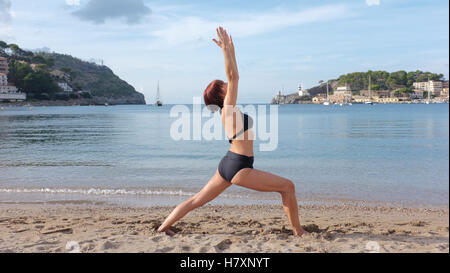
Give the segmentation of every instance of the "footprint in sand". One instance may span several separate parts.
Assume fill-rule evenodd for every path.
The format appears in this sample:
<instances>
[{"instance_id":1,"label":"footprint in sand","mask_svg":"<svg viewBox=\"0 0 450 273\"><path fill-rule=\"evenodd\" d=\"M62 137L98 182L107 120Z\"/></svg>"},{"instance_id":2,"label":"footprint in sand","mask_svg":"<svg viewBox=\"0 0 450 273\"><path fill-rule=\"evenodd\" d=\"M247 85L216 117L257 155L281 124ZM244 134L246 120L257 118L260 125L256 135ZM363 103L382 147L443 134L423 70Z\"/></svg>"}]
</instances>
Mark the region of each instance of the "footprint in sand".
<instances>
[{"instance_id":1,"label":"footprint in sand","mask_svg":"<svg viewBox=\"0 0 450 273\"><path fill-rule=\"evenodd\" d=\"M188 251L192 248L188 246L187 246L183 246L181 247L182 251Z\"/></svg>"},{"instance_id":2,"label":"footprint in sand","mask_svg":"<svg viewBox=\"0 0 450 273\"><path fill-rule=\"evenodd\" d=\"M150 239L154 242L158 242L161 241L162 238L163 240L164 236L160 235L158 236L153 237Z\"/></svg>"},{"instance_id":3,"label":"footprint in sand","mask_svg":"<svg viewBox=\"0 0 450 273\"><path fill-rule=\"evenodd\" d=\"M233 242L229 239L226 239L222 241L218 244L216 246L217 249L222 251L229 248L232 243Z\"/></svg>"},{"instance_id":4,"label":"footprint in sand","mask_svg":"<svg viewBox=\"0 0 450 273\"><path fill-rule=\"evenodd\" d=\"M103 250L116 249L120 246L120 244L112 242L113 241L106 241L101 245L101 249Z\"/></svg>"},{"instance_id":5,"label":"footprint in sand","mask_svg":"<svg viewBox=\"0 0 450 273\"><path fill-rule=\"evenodd\" d=\"M165 247L161 249L156 249L155 252L158 253L165 253L169 252L175 248L172 247Z\"/></svg>"},{"instance_id":6,"label":"footprint in sand","mask_svg":"<svg viewBox=\"0 0 450 273\"><path fill-rule=\"evenodd\" d=\"M199 251L199 253L206 253L207 252L209 248L207 247L201 247Z\"/></svg>"}]
</instances>

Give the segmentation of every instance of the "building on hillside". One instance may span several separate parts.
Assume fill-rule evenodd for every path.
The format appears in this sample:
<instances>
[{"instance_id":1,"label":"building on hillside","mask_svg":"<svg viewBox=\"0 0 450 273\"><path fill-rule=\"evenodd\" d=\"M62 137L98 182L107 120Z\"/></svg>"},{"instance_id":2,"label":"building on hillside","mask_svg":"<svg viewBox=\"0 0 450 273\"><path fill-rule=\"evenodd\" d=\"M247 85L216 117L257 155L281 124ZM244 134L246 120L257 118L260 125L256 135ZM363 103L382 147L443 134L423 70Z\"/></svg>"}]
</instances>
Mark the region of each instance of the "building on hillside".
<instances>
[{"instance_id":1,"label":"building on hillside","mask_svg":"<svg viewBox=\"0 0 450 273\"><path fill-rule=\"evenodd\" d=\"M351 102L352 100L352 92L350 88L346 86L342 87L336 87L338 88L334 91L333 95L330 95L329 98L330 103L344 103Z\"/></svg>"},{"instance_id":2,"label":"building on hillside","mask_svg":"<svg viewBox=\"0 0 450 273\"><path fill-rule=\"evenodd\" d=\"M3 86L8 84L7 79L7 75L3 73L0 73L0 86Z\"/></svg>"},{"instance_id":3,"label":"building on hillside","mask_svg":"<svg viewBox=\"0 0 450 273\"><path fill-rule=\"evenodd\" d=\"M303 90L301 84L299 84L298 89L298 94L300 97L309 96L310 96L310 92L309 94L308 90Z\"/></svg>"},{"instance_id":4,"label":"building on hillside","mask_svg":"<svg viewBox=\"0 0 450 273\"><path fill-rule=\"evenodd\" d=\"M413 83L413 85L414 89L429 92L435 96L440 96L440 92L442 91L443 87L443 82L441 81L437 81L429 80L431 81L423 82L417 82Z\"/></svg>"},{"instance_id":5,"label":"building on hillside","mask_svg":"<svg viewBox=\"0 0 450 273\"><path fill-rule=\"evenodd\" d=\"M356 96L352 96L352 98L353 102L358 103L362 103L371 102L371 100L368 96L358 95L354 95Z\"/></svg>"},{"instance_id":6,"label":"building on hillside","mask_svg":"<svg viewBox=\"0 0 450 273\"><path fill-rule=\"evenodd\" d=\"M325 102L326 100L326 95L322 94L318 94L318 95L312 98L312 103L319 104L321 104Z\"/></svg>"},{"instance_id":7,"label":"building on hillside","mask_svg":"<svg viewBox=\"0 0 450 273\"><path fill-rule=\"evenodd\" d=\"M22 101L26 99L26 94L24 93L18 92L18 90L14 85L8 84L8 80L7 75L9 71L9 68L7 59L3 57L0 57L0 101Z\"/></svg>"},{"instance_id":8,"label":"building on hillside","mask_svg":"<svg viewBox=\"0 0 450 273\"><path fill-rule=\"evenodd\" d=\"M444 87L446 88L443 88L440 94L440 97L446 99L450 98L449 97L449 87Z\"/></svg>"},{"instance_id":9,"label":"building on hillside","mask_svg":"<svg viewBox=\"0 0 450 273\"><path fill-rule=\"evenodd\" d=\"M360 93L360 95L368 98L371 97L387 98L391 97L391 91L387 90L361 90Z\"/></svg>"},{"instance_id":10,"label":"building on hillside","mask_svg":"<svg viewBox=\"0 0 450 273\"><path fill-rule=\"evenodd\" d=\"M379 98L375 99L375 102L378 103L397 103L399 102L399 98L395 97L382 97L384 98Z\"/></svg>"},{"instance_id":11,"label":"building on hillside","mask_svg":"<svg viewBox=\"0 0 450 273\"><path fill-rule=\"evenodd\" d=\"M58 83L58 85L63 91L64 92L73 92L72 86L71 88L67 83L63 82L59 82L61 83Z\"/></svg>"},{"instance_id":12,"label":"building on hillside","mask_svg":"<svg viewBox=\"0 0 450 273\"><path fill-rule=\"evenodd\" d=\"M334 94L338 94L343 95L350 94L350 95L352 94L352 90L347 86L340 86L342 87L337 87L337 88L334 92Z\"/></svg>"},{"instance_id":13,"label":"building on hillside","mask_svg":"<svg viewBox=\"0 0 450 273\"><path fill-rule=\"evenodd\" d=\"M9 71L8 61L7 58L1 57L0 58L0 73L2 73L8 75Z\"/></svg>"},{"instance_id":14,"label":"building on hillside","mask_svg":"<svg viewBox=\"0 0 450 273\"><path fill-rule=\"evenodd\" d=\"M18 92L18 89L13 85L8 84L8 82L7 75L3 73L0 73L0 101L22 101L26 99L26 94L24 93Z\"/></svg>"},{"instance_id":15,"label":"building on hillside","mask_svg":"<svg viewBox=\"0 0 450 273\"><path fill-rule=\"evenodd\" d=\"M410 99L423 99L424 95L424 91L425 92L427 91L416 89L414 89L413 93L409 93L410 97L412 98Z\"/></svg>"},{"instance_id":16,"label":"building on hillside","mask_svg":"<svg viewBox=\"0 0 450 273\"><path fill-rule=\"evenodd\" d=\"M0 85L0 93L5 94L9 94L18 93L18 89L13 85Z\"/></svg>"},{"instance_id":17,"label":"building on hillside","mask_svg":"<svg viewBox=\"0 0 450 273\"><path fill-rule=\"evenodd\" d=\"M26 95L25 93L17 92L17 88L14 86L0 86L0 101L8 101L13 102L18 101L22 101L26 100Z\"/></svg>"}]
</instances>

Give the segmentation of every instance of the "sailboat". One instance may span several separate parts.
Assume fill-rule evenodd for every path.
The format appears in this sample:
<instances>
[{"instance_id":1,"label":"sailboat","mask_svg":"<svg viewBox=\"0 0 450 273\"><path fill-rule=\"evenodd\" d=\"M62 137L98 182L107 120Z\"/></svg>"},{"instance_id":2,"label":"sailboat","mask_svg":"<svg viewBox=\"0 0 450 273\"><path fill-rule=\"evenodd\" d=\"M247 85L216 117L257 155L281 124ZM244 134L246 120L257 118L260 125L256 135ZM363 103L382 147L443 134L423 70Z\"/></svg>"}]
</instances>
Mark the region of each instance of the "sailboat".
<instances>
[{"instance_id":1,"label":"sailboat","mask_svg":"<svg viewBox=\"0 0 450 273\"><path fill-rule=\"evenodd\" d=\"M160 89L159 82L158 80L157 92L156 96L156 100L155 105L159 107L163 106L163 104L160 98Z\"/></svg>"},{"instance_id":2,"label":"sailboat","mask_svg":"<svg viewBox=\"0 0 450 273\"><path fill-rule=\"evenodd\" d=\"M431 92L429 91L427 92L428 96L427 101L424 103L429 104L431 103L431 97L430 96Z\"/></svg>"},{"instance_id":3,"label":"sailboat","mask_svg":"<svg viewBox=\"0 0 450 273\"><path fill-rule=\"evenodd\" d=\"M369 74L369 101L365 102L365 104L372 105L373 105L373 102L370 100L372 99L371 92L371 77Z\"/></svg>"},{"instance_id":4,"label":"sailboat","mask_svg":"<svg viewBox=\"0 0 450 273\"><path fill-rule=\"evenodd\" d=\"M428 88L427 95L428 97L426 102L424 103L429 104L431 103L431 93L430 89L432 88ZM429 77L428 76L428 85L430 81Z\"/></svg>"},{"instance_id":5,"label":"sailboat","mask_svg":"<svg viewBox=\"0 0 450 273\"><path fill-rule=\"evenodd\" d=\"M328 106L330 105L329 98L328 99L329 95L329 82L327 82L327 96L326 100L323 104L323 105Z\"/></svg>"}]
</instances>

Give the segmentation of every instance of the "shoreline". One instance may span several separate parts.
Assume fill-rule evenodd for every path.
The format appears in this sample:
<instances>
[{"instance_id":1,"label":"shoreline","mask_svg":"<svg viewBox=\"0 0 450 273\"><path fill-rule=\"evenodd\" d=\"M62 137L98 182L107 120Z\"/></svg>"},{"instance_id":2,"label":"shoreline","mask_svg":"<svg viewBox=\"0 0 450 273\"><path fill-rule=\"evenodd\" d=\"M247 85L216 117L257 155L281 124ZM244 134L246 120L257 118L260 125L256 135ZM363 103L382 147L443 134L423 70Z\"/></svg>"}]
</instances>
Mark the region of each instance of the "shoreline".
<instances>
[{"instance_id":1,"label":"shoreline","mask_svg":"<svg viewBox=\"0 0 450 273\"><path fill-rule=\"evenodd\" d=\"M71 188L0 188L0 205L36 205L59 204L83 204L87 205L94 204L101 204L105 206L123 206L132 208L165 207L175 206L197 193L201 188L196 189L190 188ZM425 203L418 201L395 201L391 201L376 199L358 199L336 195L333 197L329 195L320 196L320 194L314 193L298 193L297 198L300 206L309 206L313 205L329 207L333 206L338 207L352 206L357 207L375 208L378 207L404 209L416 209L449 210L449 203ZM269 206L281 204L281 199L279 195L275 193L263 193L240 189L232 191L231 190L220 195L209 204L215 206L230 206L234 205L239 206Z\"/></svg>"},{"instance_id":2,"label":"shoreline","mask_svg":"<svg viewBox=\"0 0 450 273\"><path fill-rule=\"evenodd\" d=\"M300 238L294 237L282 207L278 205L228 206L208 205L193 211L173 227L177 234L172 237L159 233L155 230L174 207L172 206L139 208L122 206L70 204L60 204L48 205L4 204L0 205L0 252L130 252L163 253L167 252L186 253L250 253L347 252L369 252L374 250L366 247L374 242L379 246L379 252L434 252L449 253L449 209L392 208L384 207L339 206L329 206L309 205L299 207L302 224L311 234ZM66 248L67 242L75 241L79 248Z\"/></svg>"},{"instance_id":3,"label":"shoreline","mask_svg":"<svg viewBox=\"0 0 450 273\"><path fill-rule=\"evenodd\" d=\"M12 102L0 102L0 107L50 107L59 106L63 107L74 106L105 106L105 103L108 103L108 106L127 105L151 105L153 104L135 103L129 103L125 102L121 103L111 103L107 101L103 100L96 102L88 101L90 102L75 100L63 101L57 100L59 101L34 101ZM424 102L390 102L388 103L374 103L374 105L412 105L410 104L419 105L427 104ZM262 104L275 105L319 105L323 106L323 103L305 102L299 103L284 103L280 104L276 103L262 103ZM433 102L430 104L450 104L447 102ZM354 102L353 105L366 105L363 103L358 103ZM330 104L330 106L339 106L339 104ZM184 103L181 105L192 105ZM172 104L165 104L168 105L174 105Z\"/></svg>"},{"instance_id":4,"label":"shoreline","mask_svg":"<svg viewBox=\"0 0 450 273\"><path fill-rule=\"evenodd\" d=\"M146 105L146 103L135 100L133 98L127 99L129 98L119 99L112 99L100 97L95 97L97 98L87 99L61 100L54 100L50 101L46 100L40 101L33 101L11 102L0 102L0 107L41 107L64 106L105 106L105 104L113 106L114 105Z\"/></svg>"}]
</instances>

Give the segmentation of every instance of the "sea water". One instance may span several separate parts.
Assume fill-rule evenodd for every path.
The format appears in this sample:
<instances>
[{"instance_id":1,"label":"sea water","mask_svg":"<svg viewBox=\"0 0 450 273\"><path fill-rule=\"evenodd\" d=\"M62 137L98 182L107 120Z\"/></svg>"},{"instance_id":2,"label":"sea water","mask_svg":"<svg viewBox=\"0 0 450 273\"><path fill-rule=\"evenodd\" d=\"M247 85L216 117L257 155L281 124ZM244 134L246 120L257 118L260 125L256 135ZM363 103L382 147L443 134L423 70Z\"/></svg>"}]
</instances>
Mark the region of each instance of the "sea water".
<instances>
[{"instance_id":1,"label":"sea water","mask_svg":"<svg viewBox=\"0 0 450 273\"><path fill-rule=\"evenodd\" d=\"M0 112L0 203L74 203L93 202L143 206L160 205L174 205L190 197L203 187L214 174L220 160L229 148L228 140L175 141L170 134L170 128L175 119L169 116L172 105L160 106L132 106L6 107ZM255 141L255 168L273 173L291 179L295 184L300 204L345 202L382 203L449 207L449 104L387 104L383 105L326 106L320 105L281 105L278 110L278 148L268 152L259 151L260 140ZM212 204L280 204L279 194L255 192L232 185Z\"/></svg>"}]
</instances>

